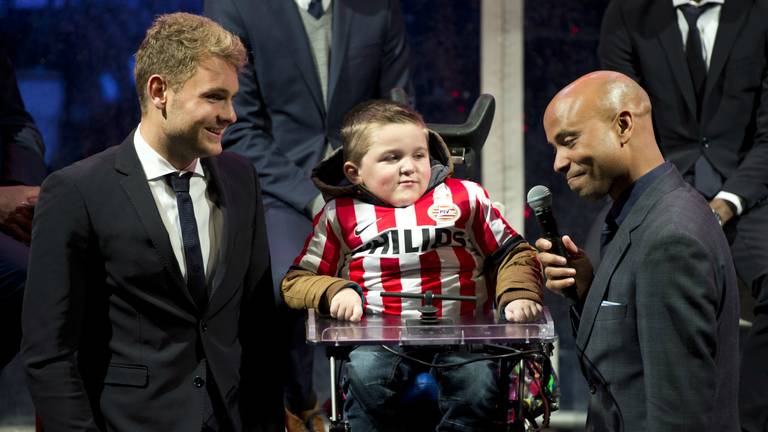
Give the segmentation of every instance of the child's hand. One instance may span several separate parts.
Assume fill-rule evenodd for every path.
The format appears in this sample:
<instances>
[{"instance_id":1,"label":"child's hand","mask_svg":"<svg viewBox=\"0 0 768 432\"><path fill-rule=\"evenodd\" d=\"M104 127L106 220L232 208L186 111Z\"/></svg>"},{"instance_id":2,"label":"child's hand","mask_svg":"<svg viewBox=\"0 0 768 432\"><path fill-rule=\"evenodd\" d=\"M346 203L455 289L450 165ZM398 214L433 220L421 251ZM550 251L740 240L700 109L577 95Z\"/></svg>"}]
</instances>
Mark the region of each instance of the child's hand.
<instances>
[{"instance_id":1,"label":"child's hand","mask_svg":"<svg viewBox=\"0 0 768 432\"><path fill-rule=\"evenodd\" d=\"M362 304L362 300L359 293L351 288L343 288L331 299L330 308L330 313L333 318L355 322L360 320L363 314Z\"/></svg>"},{"instance_id":2,"label":"child's hand","mask_svg":"<svg viewBox=\"0 0 768 432\"><path fill-rule=\"evenodd\" d=\"M537 320L541 315L543 309L542 305L534 301L526 299L518 299L507 304L505 308L505 317L507 321L517 323L531 322Z\"/></svg>"}]
</instances>

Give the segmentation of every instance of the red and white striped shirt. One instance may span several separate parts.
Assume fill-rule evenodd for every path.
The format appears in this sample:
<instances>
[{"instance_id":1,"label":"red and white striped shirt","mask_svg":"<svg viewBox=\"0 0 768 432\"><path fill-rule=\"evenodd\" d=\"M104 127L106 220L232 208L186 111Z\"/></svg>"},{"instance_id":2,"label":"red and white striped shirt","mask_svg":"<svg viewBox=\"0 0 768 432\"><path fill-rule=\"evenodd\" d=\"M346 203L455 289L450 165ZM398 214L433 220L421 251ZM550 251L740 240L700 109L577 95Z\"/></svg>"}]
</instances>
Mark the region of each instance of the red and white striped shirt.
<instances>
[{"instance_id":1,"label":"red and white striped shirt","mask_svg":"<svg viewBox=\"0 0 768 432\"><path fill-rule=\"evenodd\" d=\"M485 306L488 296L482 272L485 258L507 242L519 237L493 205L483 187L471 181L448 178L424 195L412 205L401 208L374 205L349 197L337 198L328 202L322 212L315 218L313 234L308 238L304 248L294 262L294 266L322 275L335 276L355 282L363 289L367 312L417 317L421 299L381 297L380 292L407 292L420 293L430 290L435 294L476 295L478 303L434 300L439 315L452 317L469 314Z\"/></svg>"}]
</instances>

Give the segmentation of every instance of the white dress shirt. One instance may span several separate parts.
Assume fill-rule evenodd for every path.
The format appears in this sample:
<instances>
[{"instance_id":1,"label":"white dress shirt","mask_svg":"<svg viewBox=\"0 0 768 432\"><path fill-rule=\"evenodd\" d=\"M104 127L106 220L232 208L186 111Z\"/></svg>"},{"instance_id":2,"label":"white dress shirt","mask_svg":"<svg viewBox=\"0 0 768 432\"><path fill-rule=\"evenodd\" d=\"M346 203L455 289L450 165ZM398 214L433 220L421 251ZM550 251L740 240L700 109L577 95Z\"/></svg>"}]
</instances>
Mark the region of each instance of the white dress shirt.
<instances>
[{"instance_id":1,"label":"white dress shirt","mask_svg":"<svg viewBox=\"0 0 768 432\"><path fill-rule=\"evenodd\" d=\"M186 280L186 267L180 222L176 196L174 191L164 178L166 174L179 172L147 143L137 127L134 137L134 145L148 182L150 190L169 238L173 251L182 274ZM222 225L221 212L211 200L206 192L208 179L199 159L195 159L190 165L180 172L192 172L189 191L193 204L206 277L208 281L215 266L218 255L221 229Z\"/></svg>"},{"instance_id":2,"label":"white dress shirt","mask_svg":"<svg viewBox=\"0 0 768 432\"><path fill-rule=\"evenodd\" d=\"M725 0L702 0L697 3L691 0L672 0L677 14L678 25L680 29L684 48L686 47L688 31L688 24L682 11L677 7L688 4L700 7L707 4L712 4L699 17L696 24L700 35L702 46L702 53L707 69L709 68L712 53L719 24L721 8Z\"/></svg>"},{"instance_id":3,"label":"white dress shirt","mask_svg":"<svg viewBox=\"0 0 768 432\"><path fill-rule=\"evenodd\" d=\"M311 0L295 0L295 2L298 6L300 8L304 10L307 10ZM331 0L322 0L322 7L324 12L326 12L330 6Z\"/></svg>"}]
</instances>

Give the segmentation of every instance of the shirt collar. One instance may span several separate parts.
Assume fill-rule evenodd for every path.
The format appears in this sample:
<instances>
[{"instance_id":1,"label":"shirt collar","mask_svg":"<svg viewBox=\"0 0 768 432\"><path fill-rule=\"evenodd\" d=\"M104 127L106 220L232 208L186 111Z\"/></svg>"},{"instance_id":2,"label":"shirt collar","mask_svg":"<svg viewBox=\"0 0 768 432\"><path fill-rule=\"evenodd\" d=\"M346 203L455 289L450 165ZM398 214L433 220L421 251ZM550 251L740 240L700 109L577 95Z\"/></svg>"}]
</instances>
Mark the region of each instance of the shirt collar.
<instances>
[{"instance_id":1,"label":"shirt collar","mask_svg":"<svg viewBox=\"0 0 768 432\"><path fill-rule=\"evenodd\" d=\"M690 0L672 0L672 5L676 8L683 5L691 4L695 6L702 6L706 4L716 4L723 5L725 2L725 0L701 0L698 4Z\"/></svg>"},{"instance_id":2,"label":"shirt collar","mask_svg":"<svg viewBox=\"0 0 768 432\"><path fill-rule=\"evenodd\" d=\"M133 140L135 149L148 181L154 180L162 177L170 173L175 173L180 171L174 167L155 150L149 145L140 132L140 127L137 126ZM205 175L200 159L196 157L189 166L180 172L192 172L196 175L204 177Z\"/></svg>"},{"instance_id":3,"label":"shirt collar","mask_svg":"<svg viewBox=\"0 0 768 432\"><path fill-rule=\"evenodd\" d=\"M303 10L307 10L310 2L312 0L294 0L298 7L302 9ZM325 12L329 9L331 2L331 0L322 0L322 7L324 12Z\"/></svg>"},{"instance_id":4,"label":"shirt collar","mask_svg":"<svg viewBox=\"0 0 768 432\"><path fill-rule=\"evenodd\" d=\"M616 200L606 216L606 223L610 224L612 222L619 227L629 214L632 208L639 199L655 180L665 173L672 169L672 164L669 162L664 162L647 173L637 180Z\"/></svg>"}]
</instances>

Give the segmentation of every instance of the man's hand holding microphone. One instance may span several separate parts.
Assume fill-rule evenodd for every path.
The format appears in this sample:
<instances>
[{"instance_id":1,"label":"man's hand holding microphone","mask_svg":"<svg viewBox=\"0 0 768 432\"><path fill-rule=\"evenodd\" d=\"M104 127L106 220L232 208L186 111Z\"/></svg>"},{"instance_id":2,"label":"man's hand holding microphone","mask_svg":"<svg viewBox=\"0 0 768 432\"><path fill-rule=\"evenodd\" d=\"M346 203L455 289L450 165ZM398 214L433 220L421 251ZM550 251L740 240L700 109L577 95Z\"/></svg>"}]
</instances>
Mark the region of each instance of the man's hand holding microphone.
<instances>
[{"instance_id":1,"label":"man's hand holding microphone","mask_svg":"<svg viewBox=\"0 0 768 432\"><path fill-rule=\"evenodd\" d=\"M586 254L567 235L560 237L552 210L552 195L547 187L539 185L530 189L527 196L527 202L534 212L542 230L542 236L534 243L539 252L539 258L544 267L544 273L546 277L546 287L552 291L562 295L578 305L583 302L593 278L593 268Z\"/></svg>"}]
</instances>

